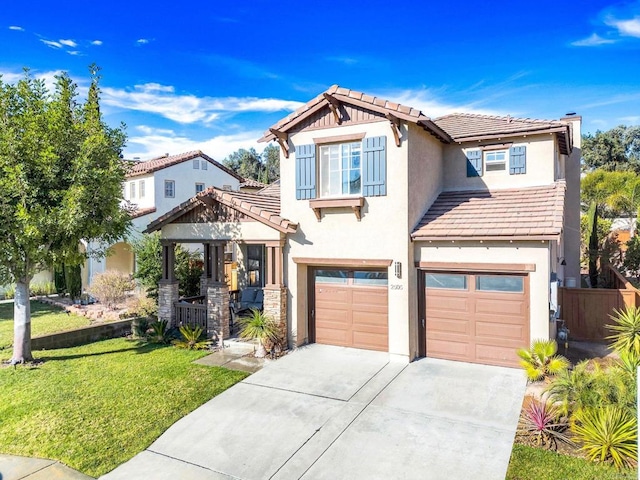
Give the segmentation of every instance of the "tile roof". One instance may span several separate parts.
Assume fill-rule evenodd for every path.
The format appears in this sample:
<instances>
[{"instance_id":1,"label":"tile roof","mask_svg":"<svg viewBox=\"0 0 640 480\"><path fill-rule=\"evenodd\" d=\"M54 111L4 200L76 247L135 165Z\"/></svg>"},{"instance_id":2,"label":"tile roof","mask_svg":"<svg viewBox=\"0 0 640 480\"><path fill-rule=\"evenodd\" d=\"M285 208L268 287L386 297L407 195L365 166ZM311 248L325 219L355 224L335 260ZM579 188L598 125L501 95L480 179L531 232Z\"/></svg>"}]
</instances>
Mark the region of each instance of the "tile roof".
<instances>
[{"instance_id":1,"label":"tile roof","mask_svg":"<svg viewBox=\"0 0 640 480\"><path fill-rule=\"evenodd\" d=\"M132 163L129 168L126 176L129 178L147 174L190 160L200 157L242 182L244 178L232 170L226 167L212 158L208 156L199 150L196 150L175 155L165 156L152 159L147 161Z\"/></svg>"},{"instance_id":2,"label":"tile roof","mask_svg":"<svg viewBox=\"0 0 640 480\"><path fill-rule=\"evenodd\" d=\"M273 140L275 136L270 129L285 132L307 116L313 114L320 108L329 104L328 96L340 102L361 106L385 115L390 114L402 120L409 121L419 124L446 143L450 142L450 136L418 109L400 104L391 101L339 86L334 85L283 119L278 122L265 132L259 142Z\"/></svg>"},{"instance_id":3,"label":"tile roof","mask_svg":"<svg viewBox=\"0 0 640 480\"><path fill-rule=\"evenodd\" d=\"M131 212L131 218L133 219L141 217L145 215L150 214L156 212L156 208L154 207L150 207L146 208L136 209Z\"/></svg>"},{"instance_id":4,"label":"tile roof","mask_svg":"<svg viewBox=\"0 0 640 480\"><path fill-rule=\"evenodd\" d=\"M199 205L206 204L206 199L212 199L283 233L292 233L296 231L298 225L280 216L280 197L273 195L263 195L259 193L252 193L222 190L214 187L209 188L176 207L149 224L144 232L149 233L157 230Z\"/></svg>"},{"instance_id":5,"label":"tile roof","mask_svg":"<svg viewBox=\"0 0 640 480\"><path fill-rule=\"evenodd\" d=\"M267 184L260 182L256 180L245 178L243 182L240 183L239 187L242 188L251 188L262 189L267 186Z\"/></svg>"},{"instance_id":6,"label":"tile roof","mask_svg":"<svg viewBox=\"0 0 640 480\"><path fill-rule=\"evenodd\" d=\"M280 196L281 190L280 185L280 180L278 180L274 182L266 186L266 187L256 193L263 195L276 196L280 199Z\"/></svg>"},{"instance_id":7,"label":"tile roof","mask_svg":"<svg viewBox=\"0 0 640 480\"><path fill-rule=\"evenodd\" d=\"M411 235L414 240L443 240L486 239L506 240L513 239L547 239L559 235L562 231L564 212L564 198L566 187L564 180L550 185L524 188L489 191L457 191L441 193L421 220Z\"/></svg>"},{"instance_id":8,"label":"tile roof","mask_svg":"<svg viewBox=\"0 0 640 480\"><path fill-rule=\"evenodd\" d=\"M520 118L516 118L508 116L496 116L460 113L455 113L434 119L434 123L447 132L455 142L478 140L489 137L493 138L510 135L555 132L569 134L569 126L568 122ZM570 143L568 137L561 140L565 147Z\"/></svg>"}]
</instances>

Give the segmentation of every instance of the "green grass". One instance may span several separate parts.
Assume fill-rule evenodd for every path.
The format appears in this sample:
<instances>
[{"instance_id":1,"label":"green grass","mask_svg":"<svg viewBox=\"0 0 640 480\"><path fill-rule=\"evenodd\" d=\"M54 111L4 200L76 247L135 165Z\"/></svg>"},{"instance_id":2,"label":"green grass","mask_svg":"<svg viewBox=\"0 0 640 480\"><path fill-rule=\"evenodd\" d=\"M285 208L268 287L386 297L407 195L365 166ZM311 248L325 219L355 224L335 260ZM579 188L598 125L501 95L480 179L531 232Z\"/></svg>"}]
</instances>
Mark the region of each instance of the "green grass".
<instances>
[{"instance_id":1,"label":"green grass","mask_svg":"<svg viewBox=\"0 0 640 480\"><path fill-rule=\"evenodd\" d=\"M596 464L584 459L572 457L544 450L518 444L514 444L506 480L528 480L532 479L559 480L632 480L638 479L637 470L630 470L618 471L612 467Z\"/></svg>"},{"instance_id":2,"label":"green grass","mask_svg":"<svg viewBox=\"0 0 640 480\"><path fill-rule=\"evenodd\" d=\"M32 336L36 336L68 330L90 325L90 321L88 318L67 313L61 309L44 303L32 300L31 303L31 320ZM13 342L13 318L14 302L0 304L0 350L10 347Z\"/></svg>"},{"instance_id":3,"label":"green grass","mask_svg":"<svg viewBox=\"0 0 640 480\"><path fill-rule=\"evenodd\" d=\"M127 339L113 339L73 348L38 352L37 356L45 362L38 366L0 367L0 453L56 459L93 477L102 475L141 452L172 424L205 402L244 378L247 374L215 367L207 367L190 363L208 353L153 345L144 345Z\"/></svg>"}]
</instances>

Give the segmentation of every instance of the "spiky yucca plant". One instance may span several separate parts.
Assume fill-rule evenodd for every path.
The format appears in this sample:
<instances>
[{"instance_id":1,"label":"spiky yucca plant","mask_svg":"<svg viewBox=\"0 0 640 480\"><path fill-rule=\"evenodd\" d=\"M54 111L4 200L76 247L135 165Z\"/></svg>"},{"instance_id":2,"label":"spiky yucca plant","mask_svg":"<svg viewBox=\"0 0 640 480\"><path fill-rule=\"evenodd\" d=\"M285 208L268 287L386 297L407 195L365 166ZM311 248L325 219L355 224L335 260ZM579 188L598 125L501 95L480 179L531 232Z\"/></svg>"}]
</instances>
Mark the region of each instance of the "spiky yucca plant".
<instances>
[{"instance_id":1,"label":"spiky yucca plant","mask_svg":"<svg viewBox=\"0 0 640 480\"><path fill-rule=\"evenodd\" d=\"M179 348L194 350L205 349L209 347L212 341L202 338L203 330L200 326L193 327L187 326L181 326L179 330L183 338L174 340L172 344Z\"/></svg>"},{"instance_id":2,"label":"spiky yucca plant","mask_svg":"<svg viewBox=\"0 0 640 480\"><path fill-rule=\"evenodd\" d=\"M553 340L536 340L532 342L530 349L526 349L522 348L517 350L517 354L521 358L520 365L524 368L529 380L534 381L542 380L548 377L556 375L569 367L569 361L564 357L557 354L557 343Z\"/></svg>"},{"instance_id":3,"label":"spiky yucca plant","mask_svg":"<svg viewBox=\"0 0 640 480\"><path fill-rule=\"evenodd\" d=\"M575 413L570 427L576 438L582 445L581 450L585 452L588 458L593 461L611 464L620 469L633 466L637 461L637 421L634 415L616 406L605 406L607 407L585 409Z\"/></svg>"},{"instance_id":4,"label":"spiky yucca plant","mask_svg":"<svg viewBox=\"0 0 640 480\"><path fill-rule=\"evenodd\" d=\"M640 357L640 307L628 306L623 310L614 309L614 315L609 316L615 323L612 325L605 326L614 333L606 338L613 341L612 347L619 352L629 352L633 354L637 357Z\"/></svg>"},{"instance_id":5,"label":"spiky yucca plant","mask_svg":"<svg viewBox=\"0 0 640 480\"><path fill-rule=\"evenodd\" d=\"M517 433L521 436L525 436L533 446L556 450L558 440L571 444L569 437L564 433L568 428L568 421L561 419L561 415L559 410L549 402L544 402L534 399L523 409L521 416L521 426Z\"/></svg>"}]
</instances>

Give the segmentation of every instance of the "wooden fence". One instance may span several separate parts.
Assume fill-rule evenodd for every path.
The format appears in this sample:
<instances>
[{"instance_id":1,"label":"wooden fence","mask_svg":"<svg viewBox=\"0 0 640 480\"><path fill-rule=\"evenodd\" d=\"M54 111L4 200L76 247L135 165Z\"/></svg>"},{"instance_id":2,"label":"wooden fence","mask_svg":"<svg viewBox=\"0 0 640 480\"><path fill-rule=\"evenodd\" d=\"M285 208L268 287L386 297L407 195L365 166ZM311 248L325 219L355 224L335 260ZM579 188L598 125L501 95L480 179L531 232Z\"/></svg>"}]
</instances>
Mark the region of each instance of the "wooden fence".
<instances>
[{"instance_id":1,"label":"wooden fence","mask_svg":"<svg viewBox=\"0 0 640 480\"><path fill-rule=\"evenodd\" d=\"M201 327L206 333L207 329L207 306L204 302L205 296L200 296L198 297L194 297L186 298L179 302L174 302L174 309L176 322L175 325L180 326Z\"/></svg>"}]
</instances>

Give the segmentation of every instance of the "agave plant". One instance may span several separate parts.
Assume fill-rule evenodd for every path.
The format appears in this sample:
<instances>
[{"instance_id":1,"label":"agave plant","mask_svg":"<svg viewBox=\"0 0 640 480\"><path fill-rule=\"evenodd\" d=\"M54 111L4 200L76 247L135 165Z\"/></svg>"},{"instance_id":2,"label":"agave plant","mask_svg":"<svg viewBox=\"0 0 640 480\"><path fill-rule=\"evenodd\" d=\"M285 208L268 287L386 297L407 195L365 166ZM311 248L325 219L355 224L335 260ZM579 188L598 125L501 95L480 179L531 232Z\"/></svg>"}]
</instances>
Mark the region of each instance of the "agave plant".
<instances>
[{"instance_id":1,"label":"agave plant","mask_svg":"<svg viewBox=\"0 0 640 480\"><path fill-rule=\"evenodd\" d=\"M521 358L520 365L524 368L529 380L534 381L542 380L566 370L571 363L564 357L557 354L557 343L553 340L535 340L529 349L522 348L517 350L517 354Z\"/></svg>"},{"instance_id":2,"label":"agave plant","mask_svg":"<svg viewBox=\"0 0 640 480\"><path fill-rule=\"evenodd\" d=\"M619 352L629 352L633 354L637 357L640 357L640 307L628 306L623 310L614 309L614 314L609 317L616 323L605 326L614 333L606 338L613 341L612 345L615 350Z\"/></svg>"},{"instance_id":3,"label":"agave plant","mask_svg":"<svg viewBox=\"0 0 640 480\"><path fill-rule=\"evenodd\" d=\"M576 439L582 444L581 450L585 452L590 460L614 465L618 469L632 466L636 463L638 450L637 445L637 421L634 415L616 406L604 406L606 407L586 409L575 413L571 426L571 430L574 434Z\"/></svg>"},{"instance_id":4,"label":"agave plant","mask_svg":"<svg viewBox=\"0 0 640 480\"><path fill-rule=\"evenodd\" d=\"M521 416L520 428L518 432L519 436L525 436L533 446L550 449L557 449L557 440L562 441L571 445L571 441L565 433L569 426L567 421L562 420L559 410L549 402L544 402L533 399L523 410Z\"/></svg>"},{"instance_id":5,"label":"agave plant","mask_svg":"<svg viewBox=\"0 0 640 480\"><path fill-rule=\"evenodd\" d=\"M168 322L165 320L160 320L150 324L151 332L148 338L151 343L169 343L170 333L168 327Z\"/></svg>"},{"instance_id":6,"label":"agave plant","mask_svg":"<svg viewBox=\"0 0 640 480\"><path fill-rule=\"evenodd\" d=\"M189 349L192 350L205 349L209 347L212 341L202 338L203 330L200 326L193 327L187 326L181 326L179 330L183 338L174 340L172 344L179 348Z\"/></svg>"},{"instance_id":7,"label":"agave plant","mask_svg":"<svg viewBox=\"0 0 640 480\"><path fill-rule=\"evenodd\" d=\"M239 319L239 323L241 329L239 334L240 338L258 341L258 348L256 352L256 357L262 357L266 356L266 343L279 343L279 331L277 323L260 311L256 309L250 309L250 315Z\"/></svg>"}]
</instances>

